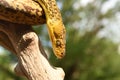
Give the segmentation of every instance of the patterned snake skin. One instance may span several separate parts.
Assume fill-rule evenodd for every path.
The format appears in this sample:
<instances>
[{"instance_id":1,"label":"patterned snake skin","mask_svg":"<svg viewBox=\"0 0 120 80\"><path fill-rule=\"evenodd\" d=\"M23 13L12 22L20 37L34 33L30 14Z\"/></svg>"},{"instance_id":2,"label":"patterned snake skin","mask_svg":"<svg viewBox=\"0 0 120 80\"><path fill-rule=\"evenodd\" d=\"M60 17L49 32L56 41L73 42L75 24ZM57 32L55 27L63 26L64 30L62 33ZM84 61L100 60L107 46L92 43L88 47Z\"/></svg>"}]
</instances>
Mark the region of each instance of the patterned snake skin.
<instances>
[{"instance_id":1,"label":"patterned snake skin","mask_svg":"<svg viewBox=\"0 0 120 80\"><path fill-rule=\"evenodd\" d=\"M42 9L39 5L39 4L31 0L0 0L0 19L3 20L7 21L21 24L25 24L32 25L41 24L45 23L45 15L42 13L44 13Z\"/></svg>"},{"instance_id":2,"label":"patterned snake skin","mask_svg":"<svg viewBox=\"0 0 120 80\"><path fill-rule=\"evenodd\" d=\"M61 14L56 2L56 0L0 0L0 19L3 20L16 23L23 24L33 25L45 23L47 24L48 32L52 45L53 51L57 58L61 59L62 58L65 56L66 39L66 31L65 27L63 23ZM44 10L44 15L42 15L43 13Z\"/></svg>"}]
</instances>

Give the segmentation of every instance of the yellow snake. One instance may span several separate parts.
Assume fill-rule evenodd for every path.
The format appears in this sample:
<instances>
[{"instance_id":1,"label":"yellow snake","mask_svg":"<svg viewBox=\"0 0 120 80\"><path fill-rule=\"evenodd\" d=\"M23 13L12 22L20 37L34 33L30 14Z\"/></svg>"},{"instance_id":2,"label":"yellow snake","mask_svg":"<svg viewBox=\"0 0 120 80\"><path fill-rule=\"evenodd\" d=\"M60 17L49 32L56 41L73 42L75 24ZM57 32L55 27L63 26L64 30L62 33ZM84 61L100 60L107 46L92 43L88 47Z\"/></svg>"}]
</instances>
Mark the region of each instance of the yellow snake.
<instances>
[{"instance_id":1,"label":"yellow snake","mask_svg":"<svg viewBox=\"0 0 120 80\"><path fill-rule=\"evenodd\" d=\"M59 8L58 8L55 0L32 0L34 1L41 5L45 13L46 17L46 21L47 25L50 38L50 40L51 40L54 53L57 57L57 58L61 58L64 57L65 53L65 45L66 41L65 37L66 35L66 31L63 23L62 20L61 14Z\"/></svg>"}]
</instances>

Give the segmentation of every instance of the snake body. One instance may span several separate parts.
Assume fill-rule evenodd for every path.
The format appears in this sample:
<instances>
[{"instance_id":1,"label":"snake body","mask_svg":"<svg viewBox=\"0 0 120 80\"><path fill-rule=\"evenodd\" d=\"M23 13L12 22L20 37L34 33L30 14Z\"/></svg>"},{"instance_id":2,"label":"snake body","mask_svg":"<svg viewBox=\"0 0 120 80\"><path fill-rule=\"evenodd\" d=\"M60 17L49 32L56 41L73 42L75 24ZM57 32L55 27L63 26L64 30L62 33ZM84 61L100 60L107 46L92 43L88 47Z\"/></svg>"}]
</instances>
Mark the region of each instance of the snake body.
<instances>
[{"instance_id":1,"label":"snake body","mask_svg":"<svg viewBox=\"0 0 120 80\"><path fill-rule=\"evenodd\" d=\"M53 50L55 54L57 57L58 58L62 58L65 54L65 46L66 40L65 42L66 31L64 25L62 21L62 18L60 13L59 8L58 8L55 0L33 0L35 1L41 5L44 10L46 18L46 21L47 25L50 38L50 39L52 43Z\"/></svg>"},{"instance_id":2,"label":"snake body","mask_svg":"<svg viewBox=\"0 0 120 80\"><path fill-rule=\"evenodd\" d=\"M45 13L44 15L43 10L39 5L39 4L34 1L28 0L0 0L0 19L3 20L8 21L14 23L24 24L31 25L36 25L45 23Z\"/></svg>"},{"instance_id":3,"label":"snake body","mask_svg":"<svg viewBox=\"0 0 120 80\"><path fill-rule=\"evenodd\" d=\"M39 24L41 24L45 22L45 18L46 18L46 21L47 25L50 38L50 39L52 43L53 50L55 54L58 58L62 58L65 54L65 39L66 31L64 25L62 21L62 19L59 8L58 8L55 0L0 0L0 19L3 20L16 23L23 24L33 25L41 23ZM44 17L39 16L43 13L41 13L42 9L40 7L41 5L45 13L45 17ZM32 5L31 6L31 7L28 6Z\"/></svg>"}]
</instances>

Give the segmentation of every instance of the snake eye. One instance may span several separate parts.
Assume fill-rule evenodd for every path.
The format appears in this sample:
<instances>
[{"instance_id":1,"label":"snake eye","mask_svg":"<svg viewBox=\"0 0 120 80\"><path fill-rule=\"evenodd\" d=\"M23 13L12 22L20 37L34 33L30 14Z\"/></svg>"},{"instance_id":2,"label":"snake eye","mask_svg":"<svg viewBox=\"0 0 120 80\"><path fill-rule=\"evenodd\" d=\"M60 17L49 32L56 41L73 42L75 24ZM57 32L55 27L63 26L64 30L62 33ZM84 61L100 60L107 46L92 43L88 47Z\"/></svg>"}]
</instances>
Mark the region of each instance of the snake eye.
<instances>
[{"instance_id":1,"label":"snake eye","mask_svg":"<svg viewBox=\"0 0 120 80\"><path fill-rule=\"evenodd\" d=\"M61 45L61 44L60 40L56 40L56 47L62 46Z\"/></svg>"}]
</instances>

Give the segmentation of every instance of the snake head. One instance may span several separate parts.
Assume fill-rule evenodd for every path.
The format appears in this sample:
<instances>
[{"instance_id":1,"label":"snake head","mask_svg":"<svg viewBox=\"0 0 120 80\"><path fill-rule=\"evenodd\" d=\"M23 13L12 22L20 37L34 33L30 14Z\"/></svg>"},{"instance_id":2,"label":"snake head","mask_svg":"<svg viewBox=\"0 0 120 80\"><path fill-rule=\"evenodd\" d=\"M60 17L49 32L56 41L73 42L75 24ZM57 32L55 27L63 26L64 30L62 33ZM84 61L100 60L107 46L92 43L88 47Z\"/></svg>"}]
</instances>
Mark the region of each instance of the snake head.
<instances>
[{"instance_id":1,"label":"snake head","mask_svg":"<svg viewBox=\"0 0 120 80\"><path fill-rule=\"evenodd\" d=\"M55 39L54 40L53 50L55 54L58 58L63 58L65 55L65 46L66 42L65 37L66 33L65 29L63 25L62 26L58 25L57 27L54 27L53 31Z\"/></svg>"},{"instance_id":2,"label":"snake head","mask_svg":"<svg viewBox=\"0 0 120 80\"><path fill-rule=\"evenodd\" d=\"M50 27L49 28L50 32L49 30L49 33L51 40L54 53L57 57L58 58L60 59L64 57L65 55L65 50L66 40L65 35L66 37L66 31L64 26L63 23L56 23L54 24Z\"/></svg>"}]
</instances>

